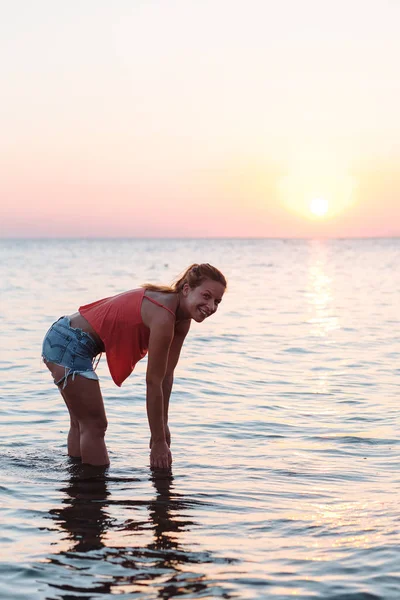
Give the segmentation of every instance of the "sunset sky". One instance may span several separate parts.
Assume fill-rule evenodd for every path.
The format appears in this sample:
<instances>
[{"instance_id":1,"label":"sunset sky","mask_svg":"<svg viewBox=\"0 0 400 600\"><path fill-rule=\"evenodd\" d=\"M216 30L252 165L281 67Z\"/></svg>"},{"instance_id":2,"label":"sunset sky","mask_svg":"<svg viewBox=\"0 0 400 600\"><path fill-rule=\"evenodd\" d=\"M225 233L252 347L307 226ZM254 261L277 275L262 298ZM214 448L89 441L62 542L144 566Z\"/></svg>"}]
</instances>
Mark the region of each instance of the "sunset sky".
<instances>
[{"instance_id":1,"label":"sunset sky","mask_svg":"<svg viewBox=\"0 0 400 600\"><path fill-rule=\"evenodd\" d=\"M159 237L204 236L273 237L400 236L400 4L399 0L72 0L1 1L0 237Z\"/></svg>"}]
</instances>

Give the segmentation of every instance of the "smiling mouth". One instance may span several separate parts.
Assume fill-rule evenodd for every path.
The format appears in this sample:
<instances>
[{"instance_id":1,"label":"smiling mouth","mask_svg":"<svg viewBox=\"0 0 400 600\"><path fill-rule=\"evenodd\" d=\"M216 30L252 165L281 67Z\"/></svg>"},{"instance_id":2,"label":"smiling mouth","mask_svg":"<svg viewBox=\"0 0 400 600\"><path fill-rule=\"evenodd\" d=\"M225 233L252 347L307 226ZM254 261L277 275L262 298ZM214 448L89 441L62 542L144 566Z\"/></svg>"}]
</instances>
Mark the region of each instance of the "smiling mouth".
<instances>
[{"instance_id":1,"label":"smiling mouth","mask_svg":"<svg viewBox=\"0 0 400 600\"><path fill-rule=\"evenodd\" d=\"M199 308L199 312L205 317L208 317L209 316L208 313L206 313L203 309Z\"/></svg>"}]
</instances>

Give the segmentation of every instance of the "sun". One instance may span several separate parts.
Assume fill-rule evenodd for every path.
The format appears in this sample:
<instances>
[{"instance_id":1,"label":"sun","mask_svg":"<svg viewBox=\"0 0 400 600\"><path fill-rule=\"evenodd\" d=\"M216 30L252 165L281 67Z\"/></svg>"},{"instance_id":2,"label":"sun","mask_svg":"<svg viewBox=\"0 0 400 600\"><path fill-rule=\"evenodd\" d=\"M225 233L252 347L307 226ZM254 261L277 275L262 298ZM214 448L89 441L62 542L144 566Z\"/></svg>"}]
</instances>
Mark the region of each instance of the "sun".
<instances>
[{"instance_id":1,"label":"sun","mask_svg":"<svg viewBox=\"0 0 400 600\"><path fill-rule=\"evenodd\" d=\"M323 217L327 214L329 207L329 203L326 199L322 198L314 198L311 202L309 206L309 209L311 213L318 217Z\"/></svg>"},{"instance_id":2,"label":"sun","mask_svg":"<svg viewBox=\"0 0 400 600\"><path fill-rule=\"evenodd\" d=\"M286 210L308 221L313 221L315 226L323 227L328 221L337 219L340 215L354 206L357 201L358 189L358 183L356 179L350 172L350 166L345 158L333 149L315 148L306 148L300 147L297 155L293 149L293 155L288 157L282 173L277 182L278 197Z\"/></svg>"}]
</instances>

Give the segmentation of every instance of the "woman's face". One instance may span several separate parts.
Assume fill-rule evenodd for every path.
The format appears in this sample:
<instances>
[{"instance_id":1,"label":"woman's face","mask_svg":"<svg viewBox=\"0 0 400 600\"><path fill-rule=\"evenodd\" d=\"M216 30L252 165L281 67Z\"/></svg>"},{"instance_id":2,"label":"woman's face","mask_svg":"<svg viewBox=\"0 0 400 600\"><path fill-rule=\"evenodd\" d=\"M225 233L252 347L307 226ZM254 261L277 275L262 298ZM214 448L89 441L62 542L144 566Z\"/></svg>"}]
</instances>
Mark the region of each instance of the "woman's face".
<instances>
[{"instance_id":1,"label":"woman's face","mask_svg":"<svg viewBox=\"0 0 400 600\"><path fill-rule=\"evenodd\" d=\"M201 285L195 288L190 288L189 284L185 284L182 291L183 297L184 308L188 318L191 318L197 322L202 322L208 317L215 313L226 289L221 283L210 279L206 279Z\"/></svg>"}]
</instances>

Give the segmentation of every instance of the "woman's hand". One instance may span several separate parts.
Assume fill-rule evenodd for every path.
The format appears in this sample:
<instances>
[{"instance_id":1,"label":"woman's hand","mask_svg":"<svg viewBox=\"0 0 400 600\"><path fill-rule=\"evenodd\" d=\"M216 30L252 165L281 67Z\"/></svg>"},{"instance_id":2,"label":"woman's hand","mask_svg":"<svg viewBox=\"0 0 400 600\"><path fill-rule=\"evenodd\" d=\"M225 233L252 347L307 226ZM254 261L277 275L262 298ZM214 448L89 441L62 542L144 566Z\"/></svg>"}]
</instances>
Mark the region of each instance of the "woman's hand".
<instances>
[{"instance_id":1,"label":"woman's hand","mask_svg":"<svg viewBox=\"0 0 400 600\"><path fill-rule=\"evenodd\" d=\"M165 425L165 434L166 442L169 448L171 445L171 436L170 432L169 427L168 425ZM152 435L150 438L149 445L150 450L152 447Z\"/></svg>"},{"instance_id":2,"label":"woman's hand","mask_svg":"<svg viewBox=\"0 0 400 600\"><path fill-rule=\"evenodd\" d=\"M150 459L150 464L151 468L155 468L166 469L170 468L172 461L172 457L171 452L166 442L162 441L163 442L157 442L152 444L151 448Z\"/></svg>"}]
</instances>

